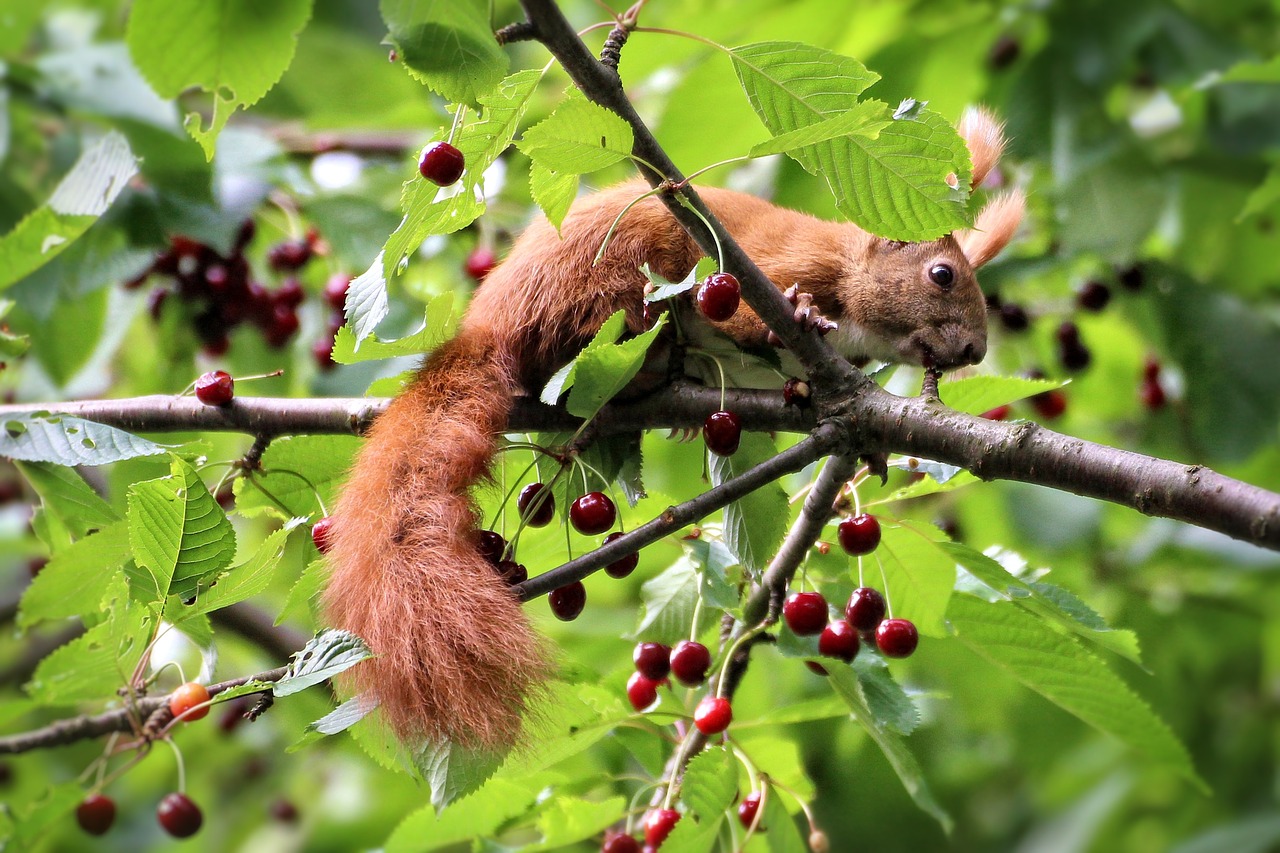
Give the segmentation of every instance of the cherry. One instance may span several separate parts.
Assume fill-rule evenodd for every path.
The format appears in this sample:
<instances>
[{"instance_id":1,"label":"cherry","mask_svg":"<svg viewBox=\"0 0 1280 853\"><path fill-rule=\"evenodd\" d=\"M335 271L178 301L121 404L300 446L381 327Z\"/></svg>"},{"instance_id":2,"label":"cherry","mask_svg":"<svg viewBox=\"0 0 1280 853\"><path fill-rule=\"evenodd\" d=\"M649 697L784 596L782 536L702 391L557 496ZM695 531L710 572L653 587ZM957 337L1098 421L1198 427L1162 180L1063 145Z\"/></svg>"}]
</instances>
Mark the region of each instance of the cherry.
<instances>
[{"instance_id":1,"label":"cherry","mask_svg":"<svg viewBox=\"0 0 1280 853\"><path fill-rule=\"evenodd\" d=\"M448 142L440 141L428 144L423 150L419 160L419 171L423 177L442 187L452 185L460 179L465 167L465 158L459 150Z\"/></svg>"},{"instance_id":2,"label":"cherry","mask_svg":"<svg viewBox=\"0 0 1280 853\"><path fill-rule=\"evenodd\" d=\"M1029 318L1024 309L1016 303L1003 303L999 309L999 315L1002 323L1006 329L1012 332L1018 332L1026 330L1029 325Z\"/></svg>"},{"instance_id":3,"label":"cherry","mask_svg":"<svg viewBox=\"0 0 1280 853\"><path fill-rule=\"evenodd\" d=\"M305 300L305 292L297 278L290 277L276 290L273 297L276 304L294 308L298 307Z\"/></svg>"},{"instance_id":4,"label":"cherry","mask_svg":"<svg viewBox=\"0 0 1280 853\"><path fill-rule=\"evenodd\" d=\"M664 644L650 642L637 644L633 653L633 659L637 671L655 682L667 677L671 670L670 659L672 649Z\"/></svg>"},{"instance_id":5,"label":"cherry","mask_svg":"<svg viewBox=\"0 0 1280 853\"><path fill-rule=\"evenodd\" d=\"M601 853L641 853L641 844L637 839L624 833L608 831L601 849Z\"/></svg>"},{"instance_id":6,"label":"cherry","mask_svg":"<svg viewBox=\"0 0 1280 853\"><path fill-rule=\"evenodd\" d=\"M793 376L785 381L783 388L784 406L794 406L798 408L807 408L812 404L811 389L809 383Z\"/></svg>"},{"instance_id":7,"label":"cherry","mask_svg":"<svg viewBox=\"0 0 1280 853\"><path fill-rule=\"evenodd\" d=\"M1065 321L1058 328L1056 334L1059 345L1059 358L1065 368L1074 371L1080 370L1088 366L1091 360L1091 353L1081 340L1078 326L1073 321Z\"/></svg>"},{"instance_id":8,"label":"cherry","mask_svg":"<svg viewBox=\"0 0 1280 853\"><path fill-rule=\"evenodd\" d=\"M761 804L762 794L758 791L753 791L746 796L739 804L737 810L738 819L743 827L749 829L755 821Z\"/></svg>"},{"instance_id":9,"label":"cherry","mask_svg":"<svg viewBox=\"0 0 1280 853\"><path fill-rule=\"evenodd\" d=\"M697 291L696 302L699 309L709 320L720 322L727 320L735 314L740 302L740 286L738 280L729 273L722 272L709 275Z\"/></svg>"},{"instance_id":10,"label":"cherry","mask_svg":"<svg viewBox=\"0 0 1280 853\"><path fill-rule=\"evenodd\" d=\"M544 527L554 519L555 503L552 493L548 490L545 496L539 497L546 487L541 483L530 483L521 490L517 499L517 507L521 516L529 527Z\"/></svg>"},{"instance_id":11,"label":"cherry","mask_svg":"<svg viewBox=\"0 0 1280 853\"><path fill-rule=\"evenodd\" d=\"M613 526L616 520L616 508L612 500L606 495L600 492L590 492L578 498L572 503L569 513L570 520L575 529L585 535L594 535L606 532Z\"/></svg>"},{"instance_id":12,"label":"cherry","mask_svg":"<svg viewBox=\"0 0 1280 853\"><path fill-rule=\"evenodd\" d=\"M820 635L818 647L820 655L841 659L847 663L852 661L856 656L860 647L857 629L848 620L837 620L827 625Z\"/></svg>"},{"instance_id":13,"label":"cherry","mask_svg":"<svg viewBox=\"0 0 1280 853\"><path fill-rule=\"evenodd\" d=\"M272 269L280 271L295 271L306 265L311 260L313 253L313 246L311 242L306 240L288 240L272 246L268 251L267 260Z\"/></svg>"},{"instance_id":14,"label":"cherry","mask_svg":"<svg viewBox=\"0 0 1280 853\"><path fill-rule=\"evenodd\" d=\"M1094 312L1100 312L1106 307L1111 298L1111 291L1104 283L1097 281L1089 281L1077 292L1077 303L1081 309Z\"/></svg>"},{"instance_id":15,"label":"cherry","mask_svg":"<svg viewBox=\"0 0 1280 853\"><path fill-rule=\"evenodd\" d=\"M493 250L487 247L476 247L467 257L464 264L464 269L467 274L478 283L483 281L497 264L497 259Z\"/></svg>"},{"instance_id":16,"label":"cherry","mask_svg":"<svg viewBox=\"0 0 1280 853\"><path fill-rule=\"evenodd\" d=\"M853 592L846 606L845 612L848 622L856 629L861 632L874 630L884 619L887 608L886 601L880 592L874 588L860 587Z\"/></svg>"},{"instance_id":17,"label":"cherry","mask_svg":"<svg viewBox=\"0 0 1280 853\"><path fill-rule=\"evenodd\" d=\"M1148 409L1153 411L1163 408L1167 401L1165 392L1159 381L1154 379L1144 380L1140 388L1139 397L1143 405Z\"/></svg>"},{"instance_id":18,"label":"cherry","mask_svg":"<svg viewBox=\"0 0 1280 853\"><path fill-rule=\"evenodd\" d=\"M704 681L711 662L711 655L706 646L695 641L683 640L675 645L670 656L671 673L682 683L688 686L696 686Z\"/></svg>"},{"instance_id":19,"label":"cherry","mask_svg":"<svg viewBox=\"0 0 1280 853\"><path fill-rule=\"evenodd\" d=\"M105 834L113 825L116 814L116 805L111 798L101 794L94 794L85 798L76 808L76 819L80 827L88 834L98 836Z\"/></svg>"},{"instance_id":20,"label":"cherry","mask_svg":"<svg viewBox=\"0 0 1280 853\"><path fill-rule=\"evenodd\" d=\"M1006 69L1016 61L1021 53L1021 44L1013 35L1006 33L1000 35L988 51L987 61L991 68L998 71Z\"/></svg>"},{"instance_id":21,"label":"cherry","mask_svg":"<svg viewBox=\"0 0 1280 853\"><path fill-rule=\"evenodd\" d=\"M169 710L176 717L180 717L185 721L189 722L201 719L207 716L210 706L203 704L209 701L210 695L206 687L196 682L189 682L180 686L171 693L169 699ZM188 710L200 705L204 706L188 713Z\"/></svg>"},{"instance_id":22,"label":"cherry","mask_svg":"<svg viewBox=\"0 0 1280 853\"><path fill-rule=\"evenodd\" d=\"M657 701L657 688L660 682L657 680L648 678L641 672L635 672L629 678L626 689L628 698L632 706L637 712L641 712L650 707Z\"/></svg>"},{"instance_id":23,"label":"cherry","mask_svg":"<svg viewBox=\"0 0 1280 853\"><path fill-rule=\"evenodd\" d=\"M678 811L663 808L652 811L644 819L644 834L646 844L658 849L669 835L682 816Z\"/></svg>"},{"instance_id":24,"label":"cherry","mask_svg":"<svg viewBox=\"0 0 1280 853\"><path fill-rule=\"evenodd\" d=\"M323 338L314 342L311 349L312 354L318 369L323 372L327 372L335 368L337 364L333 359L334 340L331 338Z\"/></svg>"},{"instance_id":25,"label":"cherry","mask_svg":"<svg viewBox=\"0 0 1280 853\"><path fill-rule=\"evenodd\" d=\"M918 644L918 633L914 624L907 619L886 619L877 626L875 637L877 646L885 656L895 658L904 658L910 656L915 650Z\"/></svg>"},{"instance_id":26,"label":"cherry","mask_svg":"<svg viewBox=\"0 0 1280 853\"><path fill-rule=\"evenodd\" d=\"M1012 411L1011 406L1005 404L987 411L979 416L985 419L999 421L1003 421L1007 419Z\"/></svg>"},{"instance_id":27,"label":"cherry","mask_svg":"<svg viewBox=\"0 0 1280 853\"><path fill-rule=\"evenodd\" d=\"M198 400L206 405L215 406L221 406L229 404L234 396L234 379L225 371L217 370L205 373L196 380L195 387L195 394Z\"/></svg>"},{"instance_id":28,"label":"cherry","mask_svg":"<svg viewBox=\"0 0 1280 853\"><path fill-rule=\"evenodd\" d=\"M551 591L548 598L552 612L559 619L563 621L572 621L580 615L585 607L586 597L585 587L581 581L576 581Z\"/></svg>"},{"instance_id":29,"label":"cherry","mask_svg":"<svg viewBox=\"0 0 1280 853\"><path fill-rule=\"evenodd\" d=\"M167 795L162 799L157 809L157 820L167 833L178 838L185 838L194 835L201 827L203 820L202 813L192 800L182 793L175 792Z\"/></svg>"},{"instance_id":30,"label":"cherry","mask_svg":"<svg viewBox=\"0 0 1280 853\"><path fill-rule=\"evenodd\" d=\"M345 307L346 297L352 277L343 273L337 273L329 277L326 282L323 294L326 301L335 311L342 312Z\"/></svg>"},{"instance_id":31,"label":"cherry","mask_svg":"<svg viewBox=\"0 0 1280 853\"><path fill-rule=\"evenodd\" d=\"M1051 389L1032 396L1029 400L1040 416L1047 420L1051 420L1061 416L1067 409L1067 398L1061 389Z\"/></svg>"},{"instance_id":32,"label":"cherry","mask_svg":"<svg viewBox=\"0 0 1280 853\"><path fill-rule=\"evenodd\" d=\"M277 348L284 346L288 341L299 329L300 321L295 309L287 305L279 304L274 306L270 319L265 328L265 339L270 346Z\"/></svg>"},{"instance_id":33,"label":"cherry","mask_svg":"<svg viewBox=\"0 0 1280 853\"><path fill-rule=\"evenodd\" d=\"M528 572L525 566L512 560L501 560L497 566L499 576L511 586L521 583L528 579Z\"/></svg>"},{"instance_id":34,"label":"cherry","mask_svg":"<svg viewBox=\"0 0 1280 853\"><path fill-rule=\"evenodd\" d=\"M299 817L299 813L298 809L294 803L287 799L279 798L274 801L269 808L269 812L272 818L283 823L296 823Z\"/></svg>"},{"instance_id":35,"label":"cherry","mask_svg":"<svg viewBox=\"0 0 1280 853\"><path fill-rule=\"evenodd\" d=\"M787 598L783 606L783 615L787 625L795 634L803 636L813 635L822 633L828 622L827 602L819 592L796 592Z\"/></svg>"},{"instance_id":36,"label":"cherry","mask_svg":"<svg viewBox=\"0 0 1280 853\"><path fill-rule=\"evenodd\" d=\"M881 540L881 530L877 517L865 513L843 520L838 527L838 538L843 550L852 555L865 555L874 551Z\"/></svg>"},{"instance_id":37,"label":"cherry","mask_svg":"<svg viewBox=\"0 0 1280 853\"><path fill-rule=\"evenodd\" d=\"M708 696L701 700L694 713L694 722L699 731L706 735L714 735L724 732L729 726L732 720L732 709L730 701L726 697Z\"/></svg>"},{"instance_id":38,"label":"cherry","mask_svg":"<svg viewBox=\"0 0 1280 853\"><path fill-rule=\"evenodd\" d=\"M709 450L720 456L730 456L738 450L741 435L741 427L740 420L736 414L728 411L717 411L708 416L704 423L703 430L705 443Z\"/></svg>"},{"instance_id":39,"label":"cherry","mask_svg":"<svg viewBox=\"0 0 1280 853\"><path fill-rule=\"evenodd\" d=\"M495 532L487 530L480 530L478 546L481 555L489 562L496 567L503 558L507 543L501 535Z\"/></svg>"},{"instance_id":40,"label":"cherry","mask_svg":"<svg viewBox=\"0 0 1280 853\"><path fill-rule=\"evenodd\" d=\"M313 542L318 551L323 554L327 554L332 544L329 538L333 519L331 516L326 516L319 519L313 526L311 532Z\"/></svg>"},{"instance_id":41,"label":"cherry","mask_svg":"<svg viewBox=\"0 0 1280 853\"><path fill-rule=\"evenodd\" d=\"M1135 264L1119 272L1118 277L1121 284L1127 289L1135 292L1141 290L1145 283L1145 272L1142 266Z\"/></svg>"},{"instance_id":42,"label":"cherry","mask_svg":"<svg viewBox=\"0 0 1280 853\"><path fill-rule=\"evenodd\" d=\"M241 224L238 229L233 245L233 254L240 256L256 234L256 222L252 219L246 219Z\"/></svg>"},{"instance_id":43,"label":"cherry","mask_svg":"<svg viewBox=\"0 0 1280 853\"><path fill-rule=\"evenodd\" d=\"M605 572L611 577L619 579L629 576L637 568L639 557L638 552L633 552L611 563L605 567ZM607 535L603 541L605 546L626 534L620 532L614 532Z\"/></svg>"}]
</instances>

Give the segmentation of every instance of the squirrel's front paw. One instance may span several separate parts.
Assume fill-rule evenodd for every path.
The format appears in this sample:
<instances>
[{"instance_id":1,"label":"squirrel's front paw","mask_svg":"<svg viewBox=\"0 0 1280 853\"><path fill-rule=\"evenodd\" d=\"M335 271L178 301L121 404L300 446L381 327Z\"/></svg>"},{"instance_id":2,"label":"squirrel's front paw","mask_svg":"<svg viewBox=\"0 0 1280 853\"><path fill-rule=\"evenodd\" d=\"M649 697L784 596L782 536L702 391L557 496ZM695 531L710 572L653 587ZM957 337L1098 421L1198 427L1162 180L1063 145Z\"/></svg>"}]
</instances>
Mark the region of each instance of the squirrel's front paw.
<instances>
[{"instance_id":1,"label":"squirrel's front paw","mask_svg":"<svg viewBox=\"0 0 1280 853\"><path fill-rule=\"evenodd\" d=\"M812 294L799 291L798 285L793 285L785 291L784 296L794 305L793 319L804 331L817 330L822 336L838 328L838 324L822 315L813 302ZM771 329L767 336L767 340L770 345L777 347L783 346L783 341Z\"/></svg>"}]
</instances>

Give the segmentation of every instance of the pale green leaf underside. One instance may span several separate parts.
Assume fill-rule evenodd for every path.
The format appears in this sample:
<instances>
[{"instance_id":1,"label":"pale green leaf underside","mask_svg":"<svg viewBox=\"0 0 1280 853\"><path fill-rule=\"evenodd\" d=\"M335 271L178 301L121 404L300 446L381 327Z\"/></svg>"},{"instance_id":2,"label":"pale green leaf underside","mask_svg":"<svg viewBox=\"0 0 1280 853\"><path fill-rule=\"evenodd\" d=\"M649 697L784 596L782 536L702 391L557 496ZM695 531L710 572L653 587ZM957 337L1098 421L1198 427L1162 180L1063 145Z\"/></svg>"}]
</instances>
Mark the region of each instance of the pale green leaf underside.
<instances>
[{"instance_id":1,"label":"pale green leaf underside","mask_svg":"<svg viewBox=\"0 0 1280 853\"><path fill-rule=\"evenodd\" d=\"M67 416L35 413L5 417L0 422L0 455L16 460L53 463L66 466L97 466L139 457L159 455L167 452L168 448L119 429L79 418Z\"/></svg>"},{"instance_id":2,"label":"pale green leaf underside","mask_svg":"<svg viewBox=\"0 0 1280 853\"><path fill-rule=\"evenodd\" d=\"M373 655L361 637L346 631L329 628L308 642L294 657L284 677L273 685L273 694L278 697L293 695L313 685L329 679Z\"/></svg>"}]
</instances>

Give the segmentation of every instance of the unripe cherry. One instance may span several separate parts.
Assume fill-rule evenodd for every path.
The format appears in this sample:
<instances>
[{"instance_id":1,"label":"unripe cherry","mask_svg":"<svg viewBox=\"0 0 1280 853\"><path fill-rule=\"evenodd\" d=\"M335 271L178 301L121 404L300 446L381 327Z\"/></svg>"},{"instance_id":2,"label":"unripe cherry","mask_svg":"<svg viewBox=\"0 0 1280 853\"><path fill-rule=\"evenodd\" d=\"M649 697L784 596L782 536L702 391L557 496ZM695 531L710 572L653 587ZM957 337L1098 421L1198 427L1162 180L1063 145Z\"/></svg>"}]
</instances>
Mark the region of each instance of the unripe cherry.
<instances>
[{"instance_id":1,"label":"unripe cherry","mask_svg":"<svg viewBox=\"0 0 1280 853\"><path fill-rule=\"evenodd\" d=\"M198 720L207 716L210 707L206 704L210 699L210 695L206 687L196 682L188 682L175 689L169 698L169 709L175 718L180 717L187 722ZM195 710L189 710L201 705L205 705Z\"/></svg>"}]
</instances>

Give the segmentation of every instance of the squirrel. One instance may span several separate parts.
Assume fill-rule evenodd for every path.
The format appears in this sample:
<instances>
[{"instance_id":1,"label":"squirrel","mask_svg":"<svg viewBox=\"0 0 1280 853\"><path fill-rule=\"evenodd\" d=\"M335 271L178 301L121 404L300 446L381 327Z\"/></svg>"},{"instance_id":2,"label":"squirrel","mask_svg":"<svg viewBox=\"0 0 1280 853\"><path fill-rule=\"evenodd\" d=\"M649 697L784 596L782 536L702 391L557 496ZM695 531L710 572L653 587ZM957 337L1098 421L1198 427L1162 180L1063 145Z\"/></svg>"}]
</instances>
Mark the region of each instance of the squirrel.
<instances>
[{"instance_id":1,"label":"squirrel","mask_svg":"<svg viewBox=\"0 0 1280 853\"><path fill-rule=\"evenodd\" d=\"M672 282L682 280L703 253L657 198L645 198L623 216L599 261L592 263L618 213L647 187L631 181L576 200L558 233L544 218L529 226L477 290L456 336L430 354L408 386L373 423L333 513L328 556L331 571L322 605L329 623L363 637L375 655L352 670L353 687L377 700L386 721L401 741L445 740L469 747L502 748L516 744L527 707L552 670L550 656L505 581L481 553L472 486L486 478L517 393L537 394L553 372L575 356L611 314L623 309L631 333L644 330L645 265ZM976 217L973 228L927 242L905 243L875 237L853 224L826 221L727 189L705 188L699 193L723 225L774 283L812 294L813 304L839 327L828 338L843 355L948 369L981 362L986 350L985 300L973 273L1011 241L1026 204L1018 190L995 196ZM1004 148L1002 127L987 111L969 109L957 128L969 147L975 188L995 166ZM765 346L769 330L745 304L729 320L712 324L744 347Z\"/></svg>"}]
</instances>

